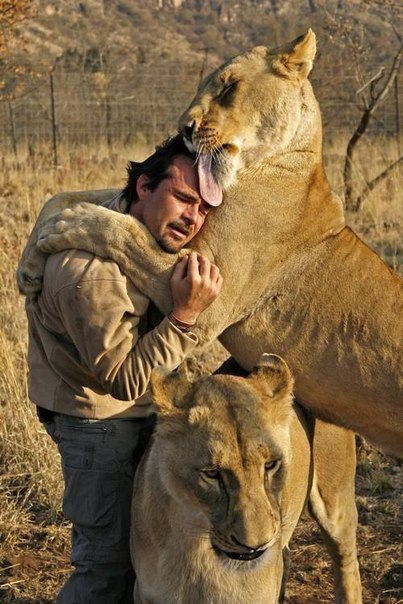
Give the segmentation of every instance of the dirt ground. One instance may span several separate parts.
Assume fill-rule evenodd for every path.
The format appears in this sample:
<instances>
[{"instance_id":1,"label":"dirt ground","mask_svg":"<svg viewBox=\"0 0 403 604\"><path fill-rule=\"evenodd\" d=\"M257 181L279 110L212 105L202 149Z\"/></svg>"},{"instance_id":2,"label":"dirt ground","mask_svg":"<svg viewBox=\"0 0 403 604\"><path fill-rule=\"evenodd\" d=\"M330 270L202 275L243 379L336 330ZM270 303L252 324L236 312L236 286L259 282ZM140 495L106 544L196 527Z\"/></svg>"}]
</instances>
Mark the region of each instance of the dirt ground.
<instances>
[{"instance_id":1,"label":"dirt ground","mask_svg":"<svg viewBox=\"0 0 403 604\"><path fill-rule=\"evenodd\" d=\"M359 523L357 535L358 549L364 603L373 604L397 604L403 602L403 558L402 533L403 486L401 462L384 456L358 440L358 458L356 498L359 517ZM333 601L331 564L327 555L317 526L309 517L300 520L291 545L291 569L288 585L288 603L293 604L323 604Z\"/></svg>"}]
</instances>

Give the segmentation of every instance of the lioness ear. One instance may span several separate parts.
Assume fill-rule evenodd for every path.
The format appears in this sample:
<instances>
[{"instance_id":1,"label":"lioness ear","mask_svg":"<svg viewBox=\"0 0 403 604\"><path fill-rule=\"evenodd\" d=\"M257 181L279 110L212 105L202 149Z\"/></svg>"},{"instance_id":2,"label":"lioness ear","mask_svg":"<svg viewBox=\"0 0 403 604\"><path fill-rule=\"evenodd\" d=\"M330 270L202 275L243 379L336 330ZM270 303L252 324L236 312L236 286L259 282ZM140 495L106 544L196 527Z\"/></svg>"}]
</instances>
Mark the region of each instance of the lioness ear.
<instances>
[{"instance_id":1,"label":"lioness ear","mask_svg":"<svg viewBox=\"0 0 403 604\"><path fill-rule=\"evenodd\" d=\"M193 385L187 380L186 376L179 371L170 372L162 368L157 368L152 370L150 381L150 387L154 403L159 413L164 414L169 414L181 407L187 394Z\"/></svg>"},{"instance_id":2,"label":"lioness ear","mask_svg":"<svg viewBox=\"0 0 403 604\"><path fill-rule=\"evenodd\" d=\"M312 30L309 28L306 34L298 38L284 47L276 50L277 57L273 61L272 66L276 73L283 76L300 79L301 80L308 76L312 68L316 52L316 36Z\"/></svg>"},{"instance_id":3,"label":"lioness ear","mask_svg":"<svg viewBox=\"0 0 403 604\"><path fill-rule=\"evenodd\" d=\"M256 387L263 391L265 395L271 398L284 398L289 397L290 402L294 383L289 367L281 357L274 354L269 354L263 353L258 363L254 368L248 379L251 379Z\"/></svg>"}]
</instances>

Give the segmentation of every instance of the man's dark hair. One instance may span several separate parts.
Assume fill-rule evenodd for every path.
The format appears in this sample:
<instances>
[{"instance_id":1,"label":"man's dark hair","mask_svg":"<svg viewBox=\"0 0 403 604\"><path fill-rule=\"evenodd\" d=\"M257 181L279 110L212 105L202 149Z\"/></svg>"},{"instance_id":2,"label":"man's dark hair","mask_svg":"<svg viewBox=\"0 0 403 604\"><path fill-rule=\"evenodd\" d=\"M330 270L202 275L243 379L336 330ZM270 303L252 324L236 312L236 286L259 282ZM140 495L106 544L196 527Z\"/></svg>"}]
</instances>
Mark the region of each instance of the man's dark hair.
<instances>
[{"instance_id":1,"label":"man's dark hair","mask_svg":"<svg viewBox=\"0 0 403 604\"><path fill-rule=\"evenodd\" d=\"M122 196L130 203L138 199L136 188L138 177L142 174L146 175L149 179L147 187L151 190L155 190L162 181L171 175L171 168L173 160L176 156L181 155L188 157L194 160L196 155L189 151L185 145L181 135L177 135L166 140L162 145L157 147L154 153L142 162L134 162L130 161L127 166L128 178L126 185L122 192Z\"/></svg>"}]
</instances>

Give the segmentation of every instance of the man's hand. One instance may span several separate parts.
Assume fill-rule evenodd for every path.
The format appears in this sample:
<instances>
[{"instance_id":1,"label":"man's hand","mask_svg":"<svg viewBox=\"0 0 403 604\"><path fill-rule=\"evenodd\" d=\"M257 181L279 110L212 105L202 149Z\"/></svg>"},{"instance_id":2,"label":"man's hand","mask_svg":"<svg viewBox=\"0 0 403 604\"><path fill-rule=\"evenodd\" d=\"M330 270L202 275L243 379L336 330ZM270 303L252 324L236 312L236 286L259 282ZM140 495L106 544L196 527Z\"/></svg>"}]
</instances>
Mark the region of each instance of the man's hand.
<instances>
[{"instance_id":1,"label":"man's hand","mask_svg":"<svg viewBox=\"0 0 403 604\"><path fill-rule=\"evenodd\" d=\"M222 287L223 279L217 266L211 263L209 259L195 252L191 252L191 254L185 257L176 265L170 282L173 301L173 306L172 313L178 320L190 325L195 324L199 316L218 296Z\"/></svg>"}]
</instances>

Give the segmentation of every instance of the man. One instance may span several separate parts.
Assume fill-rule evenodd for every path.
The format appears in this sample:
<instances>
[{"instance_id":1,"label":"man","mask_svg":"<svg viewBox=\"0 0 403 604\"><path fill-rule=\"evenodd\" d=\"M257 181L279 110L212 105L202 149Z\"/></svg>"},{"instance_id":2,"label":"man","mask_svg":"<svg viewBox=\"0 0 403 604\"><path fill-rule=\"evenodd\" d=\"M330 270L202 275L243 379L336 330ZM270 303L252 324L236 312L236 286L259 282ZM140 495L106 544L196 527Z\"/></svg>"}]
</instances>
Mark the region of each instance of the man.
<instances>
[{"instance_id":1,"label":"man","mask_svg":"<svg viewBox=\"0 0 403 604\"><path fill-rule=\"evenodd\" d=\"M218 268L205 258L194 253L178 262L171 280L173 306L171 314L154 327L149 324L149 302L123 274L115 263L78 250L69 250L50 257L47 261L42 292L27 301L29 329L29 397L37 405L39 417L59 448L65 484L63 512L72 523L72 563L75 569L58 595L57 603L114 604L132 602L134 576L129 555L129 528L133 478L142 445L142 434L150 432L152 424L152 407L147 389L152 368L162 365L173 371L198 344L192 328L201 312L210 305L220 292L222 281ZM169 141L142 163L130 163L127 185L121 195L104 204L110 209L131 214L145 224L161 247L168 252L175 253L190 242L202 226L212 206L201 196L195 161L178 136Z\"/></svg>"}]
</instances>

